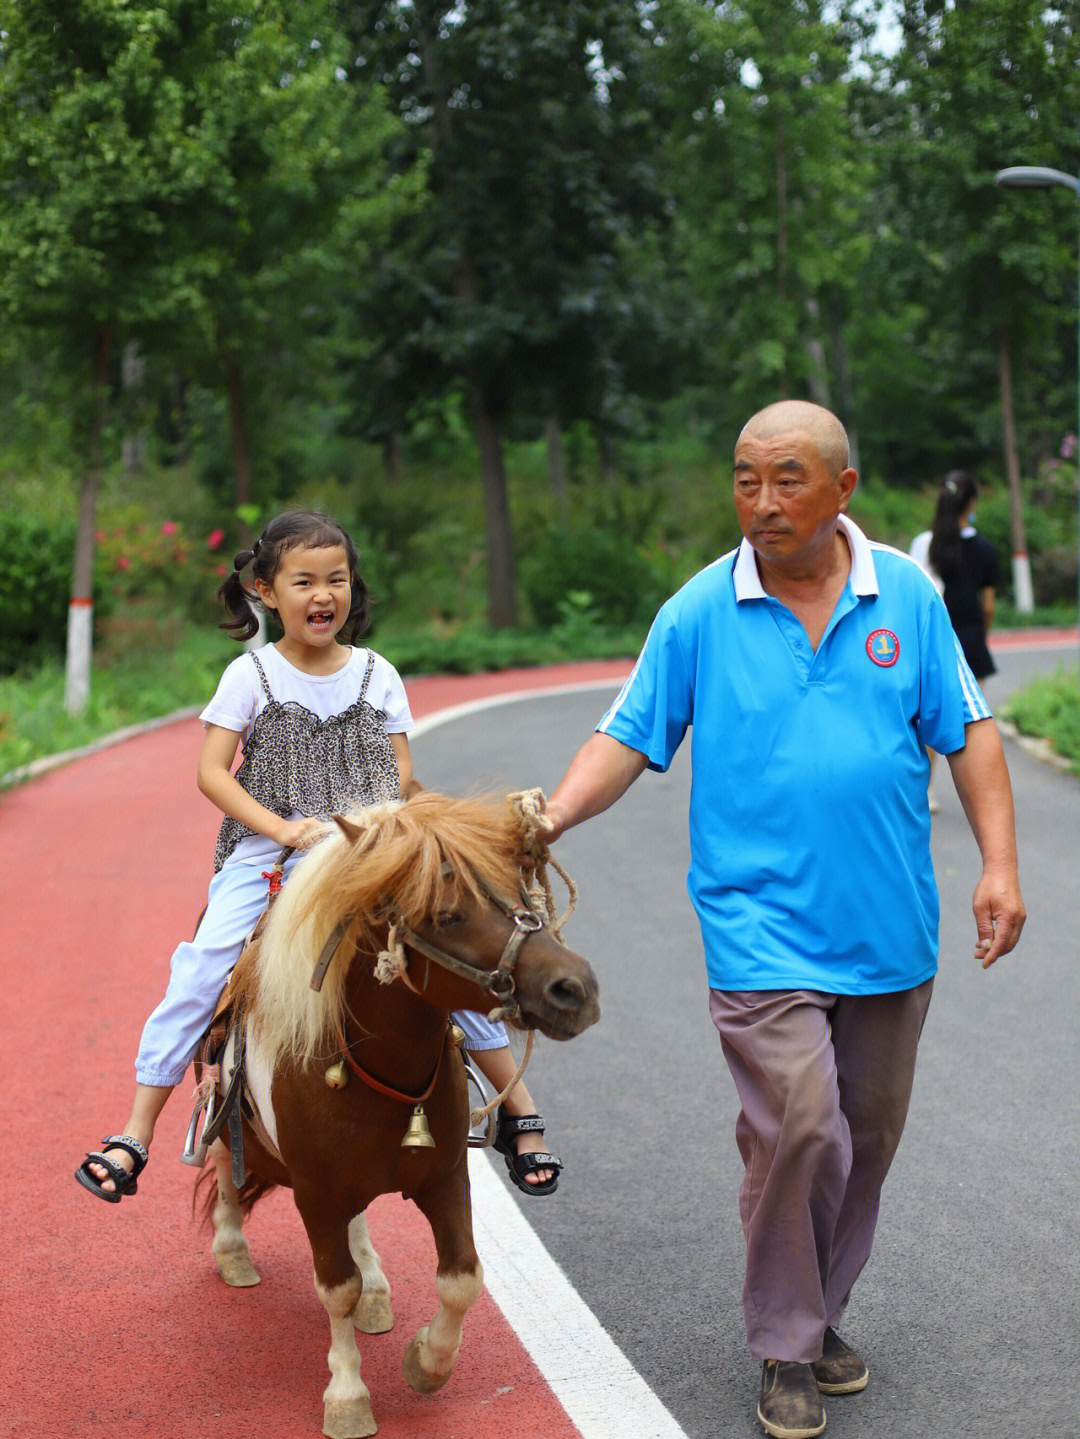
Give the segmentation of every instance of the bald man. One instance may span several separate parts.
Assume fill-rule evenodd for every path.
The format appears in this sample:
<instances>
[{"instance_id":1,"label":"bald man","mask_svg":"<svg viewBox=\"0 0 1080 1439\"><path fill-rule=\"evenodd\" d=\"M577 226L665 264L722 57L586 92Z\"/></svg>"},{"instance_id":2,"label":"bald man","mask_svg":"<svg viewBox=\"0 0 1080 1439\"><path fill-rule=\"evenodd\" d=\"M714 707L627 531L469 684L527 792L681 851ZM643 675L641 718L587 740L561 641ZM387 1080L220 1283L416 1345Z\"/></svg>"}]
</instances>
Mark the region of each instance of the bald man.
<instances>
[{"instance_id":1,"label":"bald man","mask_svg":"<svg viewBox=\"0 0 1080 1439\"><path fill-rule=\"evenodd\" d=\"M977 959L987 968L1016 945L1025 916L1018 880L1011 787L997 730L932 583L907 555L869 541L845 514L857 482L840 420L819 406L787 400L762 410L744 425L734 450L734 497L743 543L698 574L661 608L629 680L552 795L546 808L553 836L611 806L646 768L664 771L691 729L690 890L704 942L711 1014L742 1104L735 1135L746 1169L739 1205L747 1246L744 1310L750 1352L763 1363L758 1419L775 1439L808 1439L826 1427L822 1395L857 1393L868 1384L868 1366L838 1333L851 1290L871 1251L881 1189L905 1123L920 1035L937 967L938 899L930 860L927 746L944 754L983 859L973 899Z\"/></svg>"}]
</instances>

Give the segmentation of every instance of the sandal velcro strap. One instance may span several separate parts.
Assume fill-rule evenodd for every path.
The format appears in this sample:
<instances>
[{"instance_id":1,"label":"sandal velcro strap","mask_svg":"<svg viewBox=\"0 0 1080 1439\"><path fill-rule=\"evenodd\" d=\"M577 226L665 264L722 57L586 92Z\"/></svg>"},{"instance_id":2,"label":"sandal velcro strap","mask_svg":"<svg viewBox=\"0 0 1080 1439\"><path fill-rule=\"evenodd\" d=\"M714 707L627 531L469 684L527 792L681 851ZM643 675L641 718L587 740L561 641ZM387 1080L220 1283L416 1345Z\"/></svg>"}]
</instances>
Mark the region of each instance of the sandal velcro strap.
<instances>
[{"instance_id":1,"label":"sandal velcro strap","mask_svg":"<svg viewBox=\"0 0 1080 1439\"><path fill-rule=\"evenodd\" d=\"M102 1142L103 1149L118 1148L123 1150L130 1156L136 1165L132 1175L136 1178L148 1162L148 1151L140 1142L130 1136L124 1135L112 1135L105 1138Z\"/></svg>"},{"instance_id":2,"label":"sandal velcro strap","mask_svg":"<svg viewBox=\"0 0 1080 1439\"><path fill-rule=\"evenodd\" d=\"M515 1166L519 1174L526 1174L546 1169L561 1171L564 1167L562 1163L554 1154L540 1151L531 1151L517 1156Z\"/></svg>"},{"instance_id":3,"label":"sandal velcro strap","mask_svg":"<svg viewBox=\"0 0 1080 1439\"><path fill-rule=\"evenodd\" d=\"M545 1129L545 1121L539 1115L521 1116L510 1116L503 1111L500 1115L500 1126L504 1133L513 1137L530 1132L538 1132L543 1133Z\"/></svg>"}]
</instances>

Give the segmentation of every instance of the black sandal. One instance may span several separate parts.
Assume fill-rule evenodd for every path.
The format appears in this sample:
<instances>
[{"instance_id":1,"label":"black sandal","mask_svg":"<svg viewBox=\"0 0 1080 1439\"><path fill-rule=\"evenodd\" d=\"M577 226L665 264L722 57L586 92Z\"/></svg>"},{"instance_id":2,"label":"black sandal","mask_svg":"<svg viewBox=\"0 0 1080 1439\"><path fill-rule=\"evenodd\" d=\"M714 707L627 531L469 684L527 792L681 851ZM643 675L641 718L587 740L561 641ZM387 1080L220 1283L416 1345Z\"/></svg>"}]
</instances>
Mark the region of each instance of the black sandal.
<instances>
[{"instance_id":1,"label":"black sandal","mask_svg":"<svg viewBox=\"0 0 1080 1439\"><path fill-rule=\"evenodd\" d=\"M89 1152L83 1163L75 1173L76 1181L96 1196L110 1203L118 1203L125 1194L135 1195L137 1188L137 1179L148 1161L147 1149L138 1141L127 1135L107 1136L102 1142L102 1149L122 1149L134 1160L134 1168L130 1173L120 1164L101 1151ZM105 1168L116 1186L115 1191L107 1191L102 1186L104 1182L91 1172L89 1167L91 1162Z\"/></svg>"},{"instance_id":2,"label":"black sandal","mask_svg":"<svg viewBox=\"0 0 1080 1439\"><path fill-rule=\"evenodd\" d=\"M553 1193L558 1185L558 1174L564 1167L561 1161L553 1154L541 1151L518 1154L514 1142L518 1135L531 1132L545 1133L545 1122L538 1115L510 1116L500 1104L497 1114L497 1124L493 1147L504 1156L510 1176L516 1186L524 1193L537 1196ZM542 1170L554 1171L549 1179L536 1184L528 1184L526 1176Z\"/></svg>"}]
</instances>

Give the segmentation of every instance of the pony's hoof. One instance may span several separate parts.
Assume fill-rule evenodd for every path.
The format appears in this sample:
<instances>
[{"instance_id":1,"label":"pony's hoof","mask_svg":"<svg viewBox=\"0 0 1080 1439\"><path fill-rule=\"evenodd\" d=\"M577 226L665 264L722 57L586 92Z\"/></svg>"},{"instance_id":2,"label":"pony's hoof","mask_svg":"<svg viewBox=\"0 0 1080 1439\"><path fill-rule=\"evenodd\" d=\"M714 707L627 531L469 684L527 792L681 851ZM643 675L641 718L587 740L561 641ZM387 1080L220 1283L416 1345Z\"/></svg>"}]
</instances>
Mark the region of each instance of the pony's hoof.
<instances>
[{"instance_id":1,"label":"pony's hoof","mask_svg":"<svg viewBox=\"0 0 1080 1439\"><path fill-rule=\"evenodd\" d=\"M377 1431L369 1399L363 1397L349 1400L327 1401L324 1405L324 1420L323 1433L330 1439L363 1439L367 1436L374 1435Z\"/></svg>"},{"instance_id":2,"label":"pony's hoof","mask_svg":"<svg viewBox=\"0 0 1080 1439\"><path fill-rule=\"evenodd\" d=\"M254 1267L248 1254L242 1251L234 1251L230 1250L214 1256L216 1266L220 1276L226 1284L232 1287L250 1287L261 1283L261 1277Z\"/></svg>"},{"instance_id":3,"label":"pony's hoof","mask_svg":"<svg viewBox=\"0 0 1080 1439\"><path fill-rule=\"evenodd\" d=\"M387 1333L393 1326L394 1318L389 1294L385 1291L376 1291L370 1294L365 1291L356 1307L354 1315L354 1326L358 1331L369 1334Z\"/></svg>"},{"instance_id":4,"label":"pony's hoof","mask_svg":"<svg viewBox=\"0 0 1080 1439\"><path fill-rule=\"evenodd\" d=\"M429 1394L438 1391L446 1382L449 1377L449 1372L444 1375L431 1374L422 1367L419 1356L421 1348L427 1338L428 1328L424 1327L416 1336L405 1351L402 1363L402 1370L408 1384L418 1393Z\"/></svg>"}]
</instances>

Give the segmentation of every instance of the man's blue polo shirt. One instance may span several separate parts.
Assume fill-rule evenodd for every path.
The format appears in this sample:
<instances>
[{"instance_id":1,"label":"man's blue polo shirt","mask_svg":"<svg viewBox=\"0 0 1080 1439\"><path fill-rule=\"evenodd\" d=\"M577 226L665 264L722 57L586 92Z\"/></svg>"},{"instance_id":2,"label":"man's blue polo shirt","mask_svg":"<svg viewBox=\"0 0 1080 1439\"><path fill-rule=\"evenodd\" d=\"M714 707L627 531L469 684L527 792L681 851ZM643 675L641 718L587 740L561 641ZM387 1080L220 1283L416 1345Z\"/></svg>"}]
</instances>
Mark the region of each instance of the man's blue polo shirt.
<instances>
[{"instance_id":1,"label":"man's blue polo shirt","mask_svg":"<svg viewBox=\"0 0 1080 1439\"><path fill-rule=\"evenodd\" d=\"M839 517L853 556L850 576L815 654L800 621L762 588L753 551L748 541L698 574L661 608L630 678L597 729L646 755L650 768L666 771L688 727L692 727L691 864L687 885L702 927L709 985L721 990L808 989L841 994L885 993L916 986L936 972L939 907L929 848L927 745L944 754L964 747L966 725L991 713L961 653L943 603L917 564L898 551L868 541L851 521Z\"/></svg>"}]
</instances>

